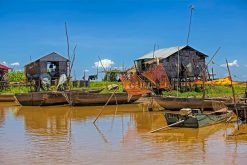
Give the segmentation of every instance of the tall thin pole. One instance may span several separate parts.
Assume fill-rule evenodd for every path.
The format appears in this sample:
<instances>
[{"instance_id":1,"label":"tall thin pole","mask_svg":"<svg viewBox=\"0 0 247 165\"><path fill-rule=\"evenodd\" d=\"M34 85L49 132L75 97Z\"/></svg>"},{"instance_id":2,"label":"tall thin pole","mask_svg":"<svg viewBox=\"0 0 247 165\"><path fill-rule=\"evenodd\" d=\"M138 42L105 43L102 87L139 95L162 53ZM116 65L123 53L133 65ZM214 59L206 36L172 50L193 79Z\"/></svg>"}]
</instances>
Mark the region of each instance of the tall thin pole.
<instances>
[{"instance_id":1,"label":"tall thin pole","mask_svg":"<svg viewBox=\"0 0 247 165\"><path fill-rule=\"evenodd\" d=\"M234 90L234 88L232 80L232 78L229 66L227 59L226 60L226 61L228 72L230 78L232 91L233 98L235 111L236 111L237 119L239 117L238 112L236 105L235 88ZM239 130L239 125L238 128Z\"/></svg>"},{"instance_id":2,"label":"tall thin pole","mask_svg":"<svg viewBox=\"0 0 247 165\"><path fill-rule=\"evenodd\" d=\"M154 53L155 55L156 44L155 42L153 50L153 58L154 60L155 56Z\"/></svg>"},{"instance_id":3,"label":"tall thin pole","mask_svg":"<svg viewBox=\"0 0 247 165\"><path fill-rule=\"evenodd\" d=\"M178 98L179 84L179 79L180 73L179 75L180 69L180 53L179 52L180 50L178 46L178 51L177 64L177 96Z\"/></svg>"},{"instance_id":4,"label":"tall thin pole","mask_svg":"<svg viewBox=\"0 0 247 165\"><path fill-rule=\"evenodd\" d=\"M68 65L69 71L69 75L68 76L70 80L70 68L71 70L70 65L70 59L71 61L70 56L70 51L69 38L67 28L67 24L65 21L65 30L66 34L67 48L67 53L69 61L69 67Z\"/></svg>"},{"instance_id":5,"label":"tall thin pole","mask_svg":"<svg viewBox=\"0 0 247 165\"><path fill-rule=\"evenodd\" d=\"M214 71L212 66L212 80L214 80Z\"/></svg>"},{"instance_id":6,"label":"tall thin pole","mask_svg":"<svg viewBox=\"0 0 247 165\"><path fill-rule=\"evenodd\" d=\"M192 14L194 9L195 9L193 5L190 5L189 9L190 7L190 15L189 26L187 38L186 45L190 44L189 43L189 40L191 28Z\"/></svg>"},{"instance_id":7,"label":"tall thin pole","mask_svg":"<svg viewBox=\"0 0 247 165\"><path fill-rule=\"evenodd\" d=\"M203 90L202 103L202 108L201 109L203 113L204 110L204 102L206 93L205 88L206 74L206 66L204 66L203 71L202 75L203 73Z\"/></svg>"}]
</instances>

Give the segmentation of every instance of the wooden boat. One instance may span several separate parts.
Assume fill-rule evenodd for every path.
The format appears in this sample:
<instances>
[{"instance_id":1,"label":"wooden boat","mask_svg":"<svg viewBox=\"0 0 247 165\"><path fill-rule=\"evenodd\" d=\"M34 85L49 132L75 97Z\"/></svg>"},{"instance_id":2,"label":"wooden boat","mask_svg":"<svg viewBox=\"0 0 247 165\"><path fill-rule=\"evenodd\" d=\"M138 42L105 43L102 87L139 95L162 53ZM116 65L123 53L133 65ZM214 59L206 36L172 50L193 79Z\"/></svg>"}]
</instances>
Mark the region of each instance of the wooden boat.
<instances>
[{"instance_id":1,"label":"wooden boat","mask_svg":"<svg viewBox=\"0 0 247 165\"><path fill-rule=\"evenodd\" d=\"M164 115L166 119L167 123L167 125L172 125L178 127L198 128L199 128L219 123L227 120L232 115L232 111L230 111L226 108L223 108L223 109L207 114L201 113L203 112L199 109L183 109L180 111L187 111L187 113L177 114L172 113L168 112L165 112Z\"/></svg>"},{"instance_id":2,"label":"wooden boat","mask_svg":"<svg viewBox=\"0 0 247 165\"><path fill-rule=\"evenodd\" d=\"M238 118L243 122L247 122L247 103L243 102L238 102L240 103L236 103L236 109L234 103L226 103L225 105L237 115L238 115Z\"/></svg>"},{"instance_id":3,"label":"wooden boat","mask_svg":"<svg viewBox=\"0 0 247 165\"><path fill-rule=\"evenodd\" d=\"M14 96L14 94L0 94L0 102L14 102L15 101Z\"/></svg>"},{"instance_id":4,"label":"wooden boat","mask_svg":"<svg viewBox=\"0 0 247 165\"><path fill-rule=\"evenodd\" d=\"M202 104L203 104L204 110L213 110L214 107L213 106L218 103L227 101L229 99L223 98L207 98L203 100L202 98L189 98L175 97L157 96L153 98L160 106L168 110L179 110L183 108L192 108L196 109L198 108L202 108Z\"/></svg>"},{"instance_id":5,"label":"wooden boat","mask_svg":"<svg viewBox=\"0 0 247 165\"><path fill-rule=\"evenodd\" d=\"M66 93L68 100L70 100L71 105L78 106L88 106L101 105L105 105L109 98L111 97L112 93L91 93L80 91L71 91L70 93ZM109 105L113 105L117 103L118 104L126 104L135 102L135 101L141 97L141 95L136 96L132 96L129 100L128 98L128 94L123 92L119 93L115 93L108 103Z\"/></svg>"},{"instance_id":6,"label":"wooden boat","mask_svg":"<svg viewBox=\"0 0 247 165\"><path fill-rule=\"evenodd\" d=\"M42 106L59 105L68 104L67 99L66 101L65 93L63 92L55 92L49 91L47 92L39 92L21 93L15 94L15 99L16 97L17 101L20 105L27 106Z\"/></svg>"}]
</instances>

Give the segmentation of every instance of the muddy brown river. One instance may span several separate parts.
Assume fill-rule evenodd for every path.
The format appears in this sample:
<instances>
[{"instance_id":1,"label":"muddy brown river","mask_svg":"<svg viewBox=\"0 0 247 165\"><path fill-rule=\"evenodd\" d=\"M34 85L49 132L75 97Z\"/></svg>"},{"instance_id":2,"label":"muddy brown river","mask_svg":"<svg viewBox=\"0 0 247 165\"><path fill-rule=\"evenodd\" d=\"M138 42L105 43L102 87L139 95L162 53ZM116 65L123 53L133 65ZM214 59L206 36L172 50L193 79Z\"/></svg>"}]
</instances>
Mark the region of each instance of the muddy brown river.
<instances>
[{"instance_id":1,"label":"muddy brown river","mask_svg":"<svg viewBox=\"0 0 247 165\"><path fill-rule=\"evenodd\" d=\"M115 164L113 165L122 164L163 164L206 164L229 165L246 164L247 160L247 125L241 125L237 131L236 122L232 122L228 124L223 123L198 129L182 128L174 128L151 134L147 132L166 125L165 120L161 111L149 112L140 104L112 106L107 106L94 126L93 122L102 107L73 107L65 106L43 107L22 107L7 103L0 103L0 165L29 164L94 164Z\"/></svg>"}]
</instances>

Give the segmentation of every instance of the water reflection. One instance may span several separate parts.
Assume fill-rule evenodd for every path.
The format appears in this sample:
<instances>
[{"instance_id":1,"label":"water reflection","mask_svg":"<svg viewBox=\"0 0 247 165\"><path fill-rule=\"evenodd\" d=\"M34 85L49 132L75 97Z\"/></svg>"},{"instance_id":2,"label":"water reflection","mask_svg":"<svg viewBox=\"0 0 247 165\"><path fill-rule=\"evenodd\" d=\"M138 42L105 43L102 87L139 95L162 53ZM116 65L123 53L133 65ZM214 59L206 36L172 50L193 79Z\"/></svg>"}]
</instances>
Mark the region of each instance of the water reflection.
<instances>
[{"instance_id":1,"label":"water reflection","mask_svg":"<svg viewBox=\"0 0 247 165\"><path fill-rule=\"evenodd\" d=\"M234 129L234 123L226 124L225 123L198 129L182 128L174 128L151 134L149 131L166 125L162 112L145 112L142 105L129 105L107 106L94 126L93 122L94 120L103 107L73 107L67 106L45 107L32 107L0 106L0 164L32 164L36 163L51 164L90 164L149 164L153 163L158 164L195 164L212 164L223 159L223 164L240 164L245 161L246 153L241 151L247 150L247 137L242 137L240 141L225 135ZM241 129L246 130L246 126L240 126ZM221 152L221 157L216 155Z\"/></svg>"}]
</instances>

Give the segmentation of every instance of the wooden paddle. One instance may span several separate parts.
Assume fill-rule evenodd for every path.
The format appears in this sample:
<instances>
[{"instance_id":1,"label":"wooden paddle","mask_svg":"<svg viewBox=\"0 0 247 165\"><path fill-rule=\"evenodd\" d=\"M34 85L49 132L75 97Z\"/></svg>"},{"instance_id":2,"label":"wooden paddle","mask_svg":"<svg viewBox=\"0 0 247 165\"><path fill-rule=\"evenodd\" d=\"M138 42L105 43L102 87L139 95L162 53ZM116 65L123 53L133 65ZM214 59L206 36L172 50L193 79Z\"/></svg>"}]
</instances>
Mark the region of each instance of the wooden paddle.
<instances>
[{"instance_id":1,"label":"wooden paddle","mask_svg":"<svg viewBox=\"0 0 247 165\"><path fill-rule=\"evenodd\" d=\"M179 121L175 123L162 127L151 131L148 133L152 133L165 129L165 128L169 128L169 127L177 125L184 122L184 120L180 120L182 121Z\"/></svg>"}]
</instances>

